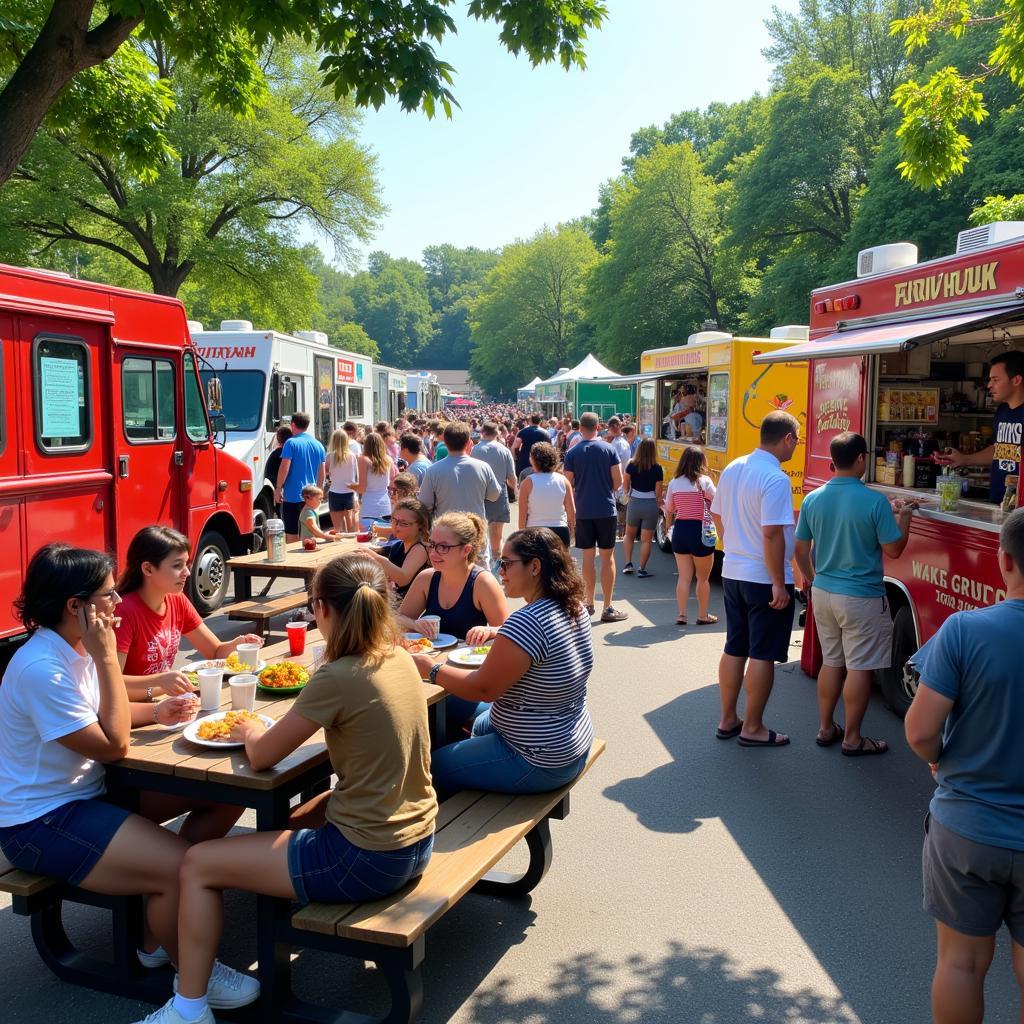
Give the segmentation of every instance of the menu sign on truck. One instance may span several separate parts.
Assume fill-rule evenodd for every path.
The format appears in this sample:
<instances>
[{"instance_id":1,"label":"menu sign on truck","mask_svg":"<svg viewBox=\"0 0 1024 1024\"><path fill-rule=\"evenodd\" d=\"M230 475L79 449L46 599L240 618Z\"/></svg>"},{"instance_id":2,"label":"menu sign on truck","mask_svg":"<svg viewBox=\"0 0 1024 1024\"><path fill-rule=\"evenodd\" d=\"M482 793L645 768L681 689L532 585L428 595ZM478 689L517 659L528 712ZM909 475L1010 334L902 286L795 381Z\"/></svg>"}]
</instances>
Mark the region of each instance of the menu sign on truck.
<instances>
[{"instance_id":1,"label":"menu sign on truck","mask_svg":"<svg viewBox=\"0 0 1024 1024\"><path fill-rule=\"evenodd\" d=\"M864 377L865 359L860 356L813 360L812 364L811 401L808 413L807 437L808 455L807 476L817 482L828 481L832 476L830 446L832 439L838 434L848 430L863 431Z\"/></svg>"}]
</instances>

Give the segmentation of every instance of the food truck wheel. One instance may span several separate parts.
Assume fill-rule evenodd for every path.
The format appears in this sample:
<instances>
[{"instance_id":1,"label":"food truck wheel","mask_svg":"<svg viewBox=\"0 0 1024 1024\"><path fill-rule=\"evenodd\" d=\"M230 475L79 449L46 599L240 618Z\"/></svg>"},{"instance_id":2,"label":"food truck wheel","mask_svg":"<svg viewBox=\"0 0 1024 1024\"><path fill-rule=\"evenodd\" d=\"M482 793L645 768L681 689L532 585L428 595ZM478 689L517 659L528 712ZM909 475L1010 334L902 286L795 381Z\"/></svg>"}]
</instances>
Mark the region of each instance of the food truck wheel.
<instances>
[{"instance_id":1,"label":"food truck wheel","mask_svg":"<svg viewBox=\"0 0 1024 1024\"><path fill-rule=\"evenodd\" d=\"M918 675L907 663L916 651L918 647L912 612L910 606L904 605L897 612L893 620L892 662L891 667L877 672L877 679L886 706L900 717L904 717L912 701L918 685Z\"/></svg>"},{"instance_id":2,"label":"food truck wheel","mask_svg":"<svg viewBox=\"0 0 1024 1024\"><path fill-rule=\"evenodd\" d=\"M208 615L217 610L224 601L230 580L227 565L230 554L228 543L220 533L211 530L203 534L198 546L189 581L189 597L199 613L204 616Z\"/></svg>"},{"instance_id":3,"label":"food truck wheel","mask_svg":"<svg viewBox=\"0 0 1024 1024\"><path fill-rule=\"evenodd\" d=\"M666 523L664 513L659 513L655 533L655 541L660 550L666 553L672 553L671 536L671 532L666 529Z\"/></svg>"},{"instance_id":4,"label":"food truck wheel","mask_svg":"<svg viewBox=\"0 0 1024 1024\"><path fill-rule=\"evenodd\" d=\"M251 553L257 553L263 551L266 546L266 526L267 520L274 517L274 510L272 504L266 498L261 497L254 506L253 519L253 529L251 547Z\"/></svg>"}]
</instances>

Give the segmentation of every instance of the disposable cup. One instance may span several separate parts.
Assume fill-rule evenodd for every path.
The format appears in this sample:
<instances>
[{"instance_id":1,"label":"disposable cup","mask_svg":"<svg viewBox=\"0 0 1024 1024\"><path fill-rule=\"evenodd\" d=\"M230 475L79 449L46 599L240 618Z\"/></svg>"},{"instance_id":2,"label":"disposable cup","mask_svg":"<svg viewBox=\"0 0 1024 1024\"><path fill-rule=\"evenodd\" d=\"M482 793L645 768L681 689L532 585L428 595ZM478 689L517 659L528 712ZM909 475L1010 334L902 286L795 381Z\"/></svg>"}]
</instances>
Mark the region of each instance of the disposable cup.
<instances>
[{"instance_id":1,"label":"disposable cup","mask_svg":"<svg viewBox=\"0 0 1024 1024\"><path fill-rule=\"evenodd\" d=\"M220 705L223 676L223 669L217 668L204 668L198 670L200 697L200 706L203 711L216 711Z\"/></svg>"},{"instance_id":2,"label":"disposable cup","mask_svg":"<svg viewBox=\"0 0 1024 1024\"><path fill-rule=\"evenodd\" d=\"M312 662L311 666L314 671L320 668L325 663L327 642L320 641L311 646Z\"/></svg>"},{"instance_id":3,"label":"disposable cup","mask_svg":"<svg viewBox=\"0 0 1024 1024\"><path fill-rule=\"evenodd\" d=\"M441 620L440 616L434 615L425 615L420 617L420 621L428 626L428 638L435 639L438 635L440 631L440 626Z\"/></svg>"},{"instance_id":4,"label":"disposable cup","mask_svg":"<svg viewBox=\"0 0 1024 1024\"><path fill-rule=\"evenodd\" d=\"M261 648L261 644L251 643L238 644L237 653L240 661L247 666L254 669L258 666Z\"/></svg>"},{"instance_id":5,"label":"disposable cup","mask_svg":"<svg viewBox=\"0 0 1024 1024\"><path fill-rule=\"evenodd\" d=\"M238 710L253 711L255 702L257 679L257 675L250 673L241 673L229 678L232 710Z\"/></svg>"},{"instance_id":6,"label":"disposable cup","mask_svg":"<svg viewBox=\"0 0 1024 1024\"><path fill-rule=\"evenodd\" d=\"M303 622L289 622L286 627L287 637L288 637L290 654L294 657L302 655L305 649L305 641L307 629L307 623Z\"/></svg>"}]
</instances>

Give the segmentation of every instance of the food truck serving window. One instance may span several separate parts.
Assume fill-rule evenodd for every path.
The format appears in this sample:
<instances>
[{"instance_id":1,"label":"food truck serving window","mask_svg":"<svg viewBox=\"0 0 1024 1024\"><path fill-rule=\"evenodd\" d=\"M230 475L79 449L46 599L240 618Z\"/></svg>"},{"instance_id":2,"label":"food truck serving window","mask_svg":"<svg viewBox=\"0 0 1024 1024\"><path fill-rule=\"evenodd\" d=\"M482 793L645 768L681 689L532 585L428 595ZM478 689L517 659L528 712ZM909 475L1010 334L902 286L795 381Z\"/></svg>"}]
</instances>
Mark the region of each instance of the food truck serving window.
<instances>
[{"instance_id":1,"label":"food truck serving window","mask_svg":"<svg viewBox=\"0 0 1024 1024\"><path fill-rule=\"evenodd\" d=\"M725 451L728 444L728 407L730 374L726 371L709 374L707 405L707 447L714 450Z\"/></svg>"},{"instance_id":2,"label":"food truck serving window","mask_svg":"<svg viewBox=\"0 0 1024 1024\"><path fill-rule=\"evenodd\" d=\"M348 418L363 418L365 414L364 411L364 390L360 388L348 388L347 392L348 400Z\"/></svg>"},{"instance_id":3,"label":"food truck serving window","mask_svg":"<svg viewBox=\"0 0 1024 1024\"><path fill-rule=\"evenodd\" d=\"M174 364L168 360L130 357L124 359L122 367L122 411L125 436L131 442L170 441L176 437Z\"/></svg>"},{"instance_id":4,"label":"food truck serving window","mask_svg":"<svg viewBox=\"0 0 1024 1024\"><path fill-rule=\"evenodd\" d=\"M88 350L82 338L40 335L34 339L33 380L35 404L35 426L37 443L42 450L50 452L85 451L90 447L92 437Z\"/></svg>"}]
</instances>

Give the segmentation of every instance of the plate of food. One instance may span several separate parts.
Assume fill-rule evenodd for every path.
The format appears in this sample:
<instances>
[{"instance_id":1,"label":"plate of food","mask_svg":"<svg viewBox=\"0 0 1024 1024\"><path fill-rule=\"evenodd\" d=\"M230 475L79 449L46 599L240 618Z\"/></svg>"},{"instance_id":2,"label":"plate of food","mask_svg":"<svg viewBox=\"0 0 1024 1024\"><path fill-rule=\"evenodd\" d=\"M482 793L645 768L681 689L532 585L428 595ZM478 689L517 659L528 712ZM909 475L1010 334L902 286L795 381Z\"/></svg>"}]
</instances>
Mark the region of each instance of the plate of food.
<instances>
[{"instance_id":1,"label":"plate of food","mask_svg":"<svg viewBox=\"0 0 1024 1024\"><path fill-rule=\"evenodd\" d=\"M282 661L263 668L259 675L257 686L260 690L277 694L287 694L299 692L308 683L310 676L308 670L297 663L288 661Z\"/></svg>"},{"instance_id":2,"label":"plate of food","mask_svg":"<svg viewBox=\"0 0 1024 1024\"><path fill-rule=\"evenodd\" d=\"M181 671L186 674L197 673L200 669L211 668L218 668L223 669L226 678L231 675L249 672L259 673L268 666L263 660L258 661L255 669L243 662L236 652L231 652L225 659L210 659L189 662L182 666Z\"/></svg>"},{"instance_id":3,"label":"plate of food","mask_svg":"<svg viewBox=\"0 0 1024 1024\"><path fill-rule=\"evenodd\" d=\"M274 725L274 720L267 716L247 711L226 711L214 713L190 722L185 728L184 737L197 745L213 749L225 749L241 747L245 744L228 739L232 726L240 721L255 720L261 721L268 728Z\"/></svg>"},{"instance_id":4,"label":"plate of food","mask_svg":"<svg viewBox=\"0 0 1024 1024\"><path fill-rule=\"evenodd\" d=\"M432 641L421 634L412 632L402 634L402 646L412 654L430 654L434 653L435 647Z\"/></svg>"},{"instance_id":5,"label":"plate of food","mask_svg":"<svg viewBox=\"0 0 1024 1024\"><path fill-rule=\"evenodd\" d=\"M461 648L451 652L448 657L448 663L459 666L475 668L482 664L490 650L490 645L483 645L470 648Z\"/></svg>"}]
</instances>

